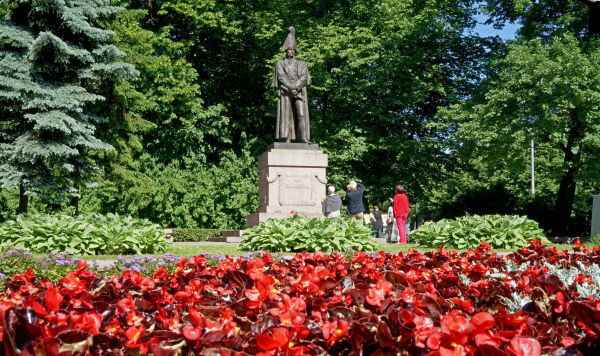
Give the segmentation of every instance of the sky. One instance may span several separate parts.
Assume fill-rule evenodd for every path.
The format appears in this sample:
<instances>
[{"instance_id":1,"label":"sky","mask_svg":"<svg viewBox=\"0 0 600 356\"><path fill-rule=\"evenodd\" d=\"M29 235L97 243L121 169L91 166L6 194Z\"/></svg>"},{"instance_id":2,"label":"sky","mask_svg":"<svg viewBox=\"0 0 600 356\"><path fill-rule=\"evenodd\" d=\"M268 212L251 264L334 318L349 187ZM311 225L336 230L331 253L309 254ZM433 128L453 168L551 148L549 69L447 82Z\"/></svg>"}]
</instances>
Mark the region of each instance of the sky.
<instances>
[{"instance_id":1,"label":"sky","mask_svg":"<svg viewBox=\"0 0 600 356\"><path fill-rule=\"evenodd\" d=\"M497 35L504 40L510 40L514 39L516 35L516 31L520 28L519 24L506 23L503 29L499 30L495 29L492 25L486 25L484 24L488 17L480 12L476 17L478 23L475 28L475 32L484 37Z\"/></svg>"}]
</instances>

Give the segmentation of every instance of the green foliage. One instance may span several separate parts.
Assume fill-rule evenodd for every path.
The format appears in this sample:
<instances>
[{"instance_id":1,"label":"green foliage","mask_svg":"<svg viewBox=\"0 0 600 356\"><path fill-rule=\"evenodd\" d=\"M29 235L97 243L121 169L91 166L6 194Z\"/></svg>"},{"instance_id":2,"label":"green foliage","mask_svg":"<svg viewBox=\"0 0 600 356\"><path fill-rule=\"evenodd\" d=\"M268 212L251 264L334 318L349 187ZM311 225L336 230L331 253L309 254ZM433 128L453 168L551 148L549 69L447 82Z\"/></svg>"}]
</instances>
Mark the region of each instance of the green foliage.
<instances>
[{"instance_id":1,"label":"green foliage","mask_svg":"<svg viewBox=\"0 0 600 356\"><path fill-rule=\"evenodd\" d=\"M321 218L306 218L295 215L290 218L282 219L271 219L253 228L245 230L243 236L242 249L255 251L260 250L272 252L287 252L318 251L329 252L333 251L342 252L349 250L360 251L374 251L379 247L372 237L372 233L369 227L358 221L346 218L335 218L331 219Z\"/></svg>"},{"instance_id":2,"label":"green foliage","mask_svg":"<svg viewBox=\"0 0 600 356\"><path fill-rule=\"evenodd\" d=\"M245 223L245 217L256 210L258 190L258 173L255 159L248 154L237 156L230 151L221 153L221 160L219 164L207 165L191 160L175 161L167 165L159 163L147 156L141 157L138 162L141 173L151 178L144 190L131 190L125 193L122 200L115 199L111 192L102 189L85 192L81 203L83 212L97 212L106 213L115 211L121 214L146 218L165 227L208 228L228 229L242 227Z\"/></svg>"},{"instance_id":3,"label":"green foliage","mask_svg":"<svg viewBox=\"0 0 600 356\"><path fill-rule=\"evenodd\" d=\"M492 248L503 249L513 249L527 245L533 238L549 244L549 242L536 222L525 217L514 215L469 215L455 219L443 219L439 221L426 223L411 233L410 237L412 241L428 247L463 248L476 248L483 241L487 242Z\"/></svg>"},{"instance_id":4,"label":"green foliage","mask_svg":"<svg viewBox=\"0 0 600 356\"><path fill-rule=\"evenodd\" d=\"M68 197L81 195L81 212L113 212L140 217L171 227L236 228L243 226L245 215L254 211L257 204L256 159L273 140L276 93L269 87L274 63L283 56L279 49L290 25L297 27L299 57L307 61L313 81L308 90L312 139L329 154L328 181L340 191L351 177L366 184L369 205L393 195L394 184L405 183L411 202L411 215L419 201L419 218L459 216L468 213L526 214L547 229L565 226L572 237L589 229L590 195L600 190L597 113L598 43L593 40L594 4L584 1L489 0L482 4L498 26L509 20L523 25L517 42L508 48L497 38L483 38L473 32L479 3L450 0L423 2L359 0L340 1L256 0L237 2L206 0L41 2L9 0L0 2L0 111L0 182L7 189L0 192L0 219L14 218L19 183L26 185L31 202L29 211L73 213L64 207ZM530 197L528 146L533 137L536 151L536 197ZM120 61L132 63L140 74L134 78L132 68ZM44 194L46 202L33 195ZM54 56L40 56L47 50Z\"/></svg>"},{"instance_id":5,"label":"green foliage","mask_svg":"<svg viewBox=\"0 0 600 356\"><path fill-rule=\"evenodd\" d=\"M77 216L76 218L64 215L20 215L14 220L8 221L0 226L0 250L17 249L21 248L39 253L50 252L63 252L88 255L99 254L137 254L163 252L168 245L165 234L161 227L148 221L111 214L104 215L96 214Z\"/></svg>"},{"instance_id":6,"label":"green foliage","mask_svg":"<svg viewBox=\"0 0 600 356\"><path fill-rule=\"evenodd\" d=\"M597 3L593 1L565 0L561 1L545 0L534 1L530 0L486 0L485 12L491 17L491 22L498 26L504 26L506 22L517 23L523 25L519 30L520 37L527 39L541 38L548 39L568 33L582 38L587 37L599 29L596 23L600 20L597 12L593 15L593 7L599 8Z\"/></svg>"},{"instance_id":7,"label":"green foliage","mask_svg":"<svg viewBox=\"0 0 600 356\"><path fill-rule=\"evenodd\" d=\"M220 236L223 230L219 229L206 229L184 228L177 228L172 230L172 236L174 242L188 242L205 241L211 237Z\"/></svg>"},{"instance_id":8,"label":"green foliage","mask_svg":"<svg viewBox=\"0 0 600 356\"><path fill-rule=\"evenodd\" d=\"M14 190L12 191L0 190L0 223L10 219L14 219L17 206L18 196L18 192Z\"/></svg>"},{"instance_id":9,"label":"green foliage","mask_svg":"<svg viewBox=\"0 0 600 356\"><path fill-rule=\"evenodd\" d=\"M595 246L600 246L600 234L595 235L597 236L591 236L589 240L585 242L585 245L588 246L592 247Z\"/></svg>"},{"instance_id":10,"label":"green foliage","mask_svg":"<svg viewBox=\"0 0 600 356\"><path fill-rule=\"evenodd\" d=\"M537 39L512 45L506 57L493 62L497 73L489 78L477 96L462 105L456 105L447 110L442 110L441 114L456 130L457 150L465 165L477 174L475 181L485 184L503 184L513 191L528 192L529 188L530 142L534 140L536 151L536 172L540 180L536 191L543 196L554 196L552 209L546 214L551 218L553 234L564 234L570 229L569 222L574 206L577 183L586 189L600 179L600 160L597 153L600 148L600 114L597 109L600 104L600 73L596 70L600 65L600 47L596 40L582 47L572 35L554 38L549 44Z\"/></svg>"},{"instance_id":11,"label":"green foliage","mask_svg":"<svg viewBox=\"0 0 600 356\"><path fill-rule=\"evenodd\" d=\"M28 1L9 1L7 20L0 23L0 113L4 121L0 138L0 187L8 189L23 186L25 196L39 195L52 204L59 204L73 197L77 198L79 186L93 186L92 176L99 168L89 159L89 151L111 151L112 147L95 136L96 125L107 118L92 107L104 99L97 87L106 87L121 80L134 78L137 73L132 66L120 61L124 54L111 44L112 32L96 27L98 21L108 18L122 9L110 5L109 0L71 2L55 1L41 3Z\"/></svg>"},{"instance_id":12,"label":"green foliage","mask_svg":"<svg viewBox=\"0 0 600 356\"><path fill-rule=\"evenodd\" d=\"M186 57L191 49L184 42L176 41L170 32L175 30L169 25L154 31L143 27L146 10L127 10L117 15L115 20L107 23L106 27L115 32L115 44L126 53L125 60L133 64L140 73L139 77L129 84L144 96L144 101L133 110L136 115L143 119L146 125L152 125L154 129L141 131L145 144L145 150L162 163L168 163L177 157L190 157L204 162L206 154L215 152L214 145L230 142L228 132L228 117L222 115L223 104L205 105L202 97L200 79L197 71Z\"/></svg>"}]
</instances>

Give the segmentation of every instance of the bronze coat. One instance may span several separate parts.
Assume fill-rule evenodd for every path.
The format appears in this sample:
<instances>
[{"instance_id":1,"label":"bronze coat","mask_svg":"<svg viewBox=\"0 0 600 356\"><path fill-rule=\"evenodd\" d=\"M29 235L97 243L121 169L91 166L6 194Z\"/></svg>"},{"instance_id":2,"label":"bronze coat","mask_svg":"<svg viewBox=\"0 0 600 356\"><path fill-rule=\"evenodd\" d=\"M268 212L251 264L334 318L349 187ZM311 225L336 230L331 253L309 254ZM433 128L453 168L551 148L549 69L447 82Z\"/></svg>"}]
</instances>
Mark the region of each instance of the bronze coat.
<instances>
[{"instance_id":1,"label":"bronze coat","mask_svg":"<svg viewBox=\"0 0 600 356\"><path fill-rule=\"evenodd\" d=\"M274 72L272 83L272 87L278 88L278 96L277 115L275 139L284 139L288 138L288 133L292 134L290 139L296 139L296 131L294 123L294 115L295 109L293 108L294 102L293 98L281 87L283 85L289 88L294 87L301 87L305 117L304 123L297 123L305 125L306 138L310 141L310 130L307 91L306 86L310 84L311 80L306 63L306 62L295 57L296 65L296 73L289 73L284 59L277 62Z\"/></svg>"}]
</instances>

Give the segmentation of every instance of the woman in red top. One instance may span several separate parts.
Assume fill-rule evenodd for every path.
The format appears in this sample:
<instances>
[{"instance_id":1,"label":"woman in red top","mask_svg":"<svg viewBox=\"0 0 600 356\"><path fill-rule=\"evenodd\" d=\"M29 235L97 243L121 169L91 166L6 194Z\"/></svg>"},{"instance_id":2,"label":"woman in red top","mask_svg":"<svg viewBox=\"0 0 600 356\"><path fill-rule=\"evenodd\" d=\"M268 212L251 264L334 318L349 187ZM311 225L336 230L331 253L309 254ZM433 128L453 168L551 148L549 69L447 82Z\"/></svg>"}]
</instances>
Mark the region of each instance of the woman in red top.
<instances>
[{"instance_id":1,"label":"woman in red top","mask_svg":"<svg viewBox=\"0 0 600 356\"><path fill-rule=\"evenodd\" d=\"M399 243L407 243L406 234L406 221L408 216L409 210L409 202L407 197L404 191L404 185L396 185L395 189L396 193L394 197L393 206L394 215L398 228L400 238Z\"/></svg>"}]
</instances>

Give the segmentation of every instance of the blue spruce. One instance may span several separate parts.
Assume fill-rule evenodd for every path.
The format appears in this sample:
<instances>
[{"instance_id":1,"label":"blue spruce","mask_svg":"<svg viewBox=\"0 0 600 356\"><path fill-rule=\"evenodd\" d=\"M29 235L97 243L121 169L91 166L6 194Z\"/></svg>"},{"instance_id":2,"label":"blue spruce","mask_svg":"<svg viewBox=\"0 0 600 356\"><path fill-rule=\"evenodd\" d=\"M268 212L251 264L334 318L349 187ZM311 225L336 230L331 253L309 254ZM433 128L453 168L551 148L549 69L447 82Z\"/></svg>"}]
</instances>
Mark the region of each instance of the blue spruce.
<instances>
[{"instance_id":1,"label":"blue spruce","mask_svg":"<svg viewBox=\"0 0 600 356\"><path fill-rule=\"evenodd\" d=\"M101 141L96 133L97 126L107 120L93 108L105 98L101 95L103 83L112 83L135 78L138 72L130 65L121 61L124 54L111 44L112 32L96 27L97 23L117 13L122 8L111 6L109 0L48 0L42 1L28 0L4 1L10 10L7 19L0 21L0 147L0 187L4 189L21 189L18 213L27 212L28 196L40 196L47 202L54 205L63 203L79 196L79 186L94 186L93 175L99 169L90 158L90 153L111 150L112 146Z\"/></svg>"}]
</instances>

